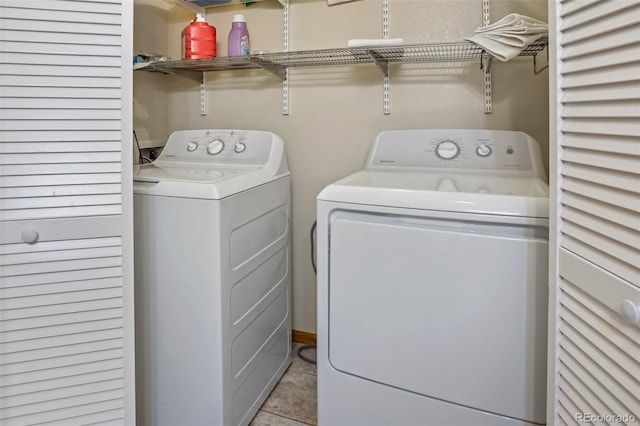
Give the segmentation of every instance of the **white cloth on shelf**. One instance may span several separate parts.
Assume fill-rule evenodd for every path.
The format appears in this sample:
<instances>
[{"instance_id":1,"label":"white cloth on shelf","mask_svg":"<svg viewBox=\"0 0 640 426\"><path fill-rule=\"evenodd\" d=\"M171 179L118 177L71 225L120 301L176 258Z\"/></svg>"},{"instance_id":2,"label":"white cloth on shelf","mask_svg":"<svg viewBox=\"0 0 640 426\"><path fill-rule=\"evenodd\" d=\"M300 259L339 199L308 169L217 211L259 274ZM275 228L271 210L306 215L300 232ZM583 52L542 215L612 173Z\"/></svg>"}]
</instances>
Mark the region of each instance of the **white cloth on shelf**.
<instances>
[{"instance_id":1,"label":"white cloth on shelf","mask_svg":"<svg viewBox=\"0 0 640 426\"><path fill-rule=\"evenodd\" d=\"M478 28L473 36L464 38L481 47L495 57L503 61L507 61L517 56L527 47L540 37L548 35L548 25L541 21L519 14L513 13L488 26Z\"/></svg>"},{"instance_id":2,"label":"white cloth on shelf","mask_svg":"<svg viewBox=\"0 0 640 426\"><path fill-rule=\"evenodd\" d=\"M507 31L517 33L529 34L530 33L547 32L548 26L545 22L523 15L513 13L504 17L498 21L492 24L478 28L475 32L477 33L481 33L497 31Z\"/></svg>"},{"instance_id":3,"label":"white cloth on shelf","mask_svg":"<svg viewBox=\"0 0 640 426\"><path fill-rule=\"evenodd\" d=\"M352 1L356 1L354 0L327 0L329 6L337 4L344 3Z\"/></svg>"},{"instance_id":4,"label":"white cloth on shelf","mask_svg":"<svg viewBox=\"0 0 640 426\"><path fill-rule=\"evenodd\" d=\"M403 38L394 38L390 39L350 39L348 42L348 48L369 47L376 47L395 46L403 44L404 40Z\"/></svg>"}]
</instances>

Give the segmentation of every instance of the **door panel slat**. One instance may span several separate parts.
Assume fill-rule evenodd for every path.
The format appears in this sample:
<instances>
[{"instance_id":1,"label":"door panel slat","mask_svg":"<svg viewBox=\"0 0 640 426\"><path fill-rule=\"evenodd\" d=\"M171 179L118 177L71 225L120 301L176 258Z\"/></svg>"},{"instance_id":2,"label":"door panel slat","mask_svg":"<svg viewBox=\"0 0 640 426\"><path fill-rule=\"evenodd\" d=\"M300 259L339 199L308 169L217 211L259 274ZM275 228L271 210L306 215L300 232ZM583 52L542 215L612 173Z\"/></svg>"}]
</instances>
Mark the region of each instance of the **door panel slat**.
<instances>
[{"instance_id":1,"label":"door panel slat","mask_svg":"<svg viewBox=\"0 0 640 426\"><path fill-rule=\"evenodd\" d=\"M550 116L554 157L549 163L556 165L557 192L552 190L551 215L557 217L557 241L550 255L558 261L551 265L552 306L556 309L549 346L555 348L552 376L559 378L549 386L548 424L617 423L634 422L640 419L640 328L624 321L621 315L622 302L626 300L640 306L640 155L640 46L640 0L603 1L575 0L550 3L550 16L556 25L551 27L553 84L551 94L557 89ZM588 414L595 417L578 418L577 414Z\"/></svg>"},{"instance_id":2,"label":"door panel slat","mask_svg":"<svg viewBox=\"0 0 640 426\"><path fill-rule=\"evenodd\" d=\"M132 3L119 0L2 0L0 7L0 198L0 421L3 426L31 424L61 424L132 423L131 340L129 303L130 291L128 210L123 217L123 193L131 188L126 152L130 151L131 124L131 71ZM32 245L22 242L21 232L31 228L38 232L38 238Z\"/></svg>"}]
</instances>

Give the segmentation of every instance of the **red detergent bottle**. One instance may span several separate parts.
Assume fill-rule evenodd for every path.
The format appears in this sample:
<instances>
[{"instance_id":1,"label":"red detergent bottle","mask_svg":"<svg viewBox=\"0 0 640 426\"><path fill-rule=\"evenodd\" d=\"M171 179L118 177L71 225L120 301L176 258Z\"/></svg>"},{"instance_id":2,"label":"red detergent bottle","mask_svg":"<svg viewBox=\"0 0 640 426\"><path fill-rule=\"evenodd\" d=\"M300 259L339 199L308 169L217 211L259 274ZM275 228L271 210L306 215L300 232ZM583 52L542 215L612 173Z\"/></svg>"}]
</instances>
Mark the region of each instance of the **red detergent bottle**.
<instances>
[{"instance_id":1,"label":"red detergent bottle","mask_svg":"<svg viewBox=\"0 0 640 426\"><path fill-rule=\"evenodd\" d=\"M197 14L196 18L182 31L182 58L186 60L191 59L211 58L216 57L216 28L207 23L204 14Z\"/></svg>"}]
</instances>

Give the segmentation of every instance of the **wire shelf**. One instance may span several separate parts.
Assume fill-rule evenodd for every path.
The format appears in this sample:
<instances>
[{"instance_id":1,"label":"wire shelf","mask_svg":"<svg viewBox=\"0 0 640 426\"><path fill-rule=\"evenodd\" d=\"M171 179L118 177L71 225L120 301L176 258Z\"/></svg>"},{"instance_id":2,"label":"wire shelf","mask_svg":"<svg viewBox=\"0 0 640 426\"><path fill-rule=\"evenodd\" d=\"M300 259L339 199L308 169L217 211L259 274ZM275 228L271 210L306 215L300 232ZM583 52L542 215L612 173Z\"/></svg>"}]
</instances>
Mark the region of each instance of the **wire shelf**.
<instances>
[{"instance_id":1,"label":"wire shelf","mask_svg":"<svg viewBox=\"0 0 640 426\"><path fill-rule=\"evenodd\" d=\"M241 5L249 6L258 1L263 1L261 0L165 0L171 2L169 3L174 3L186 8L196 13L205 13L206 8L221 6L236 5L242 4ZM279 3L284 7L287 0L278 0Z\"/></svg>"},{"instance_id":2,"label":"wire shelf","mask_svg":"<svg viewBox=\"0 0 640 426\"><path fill-rule=\"evenodd\" d=\"M218 6L225 6L229 5L242 4L246 6L249 6L257 1L263 1L261 0L186 0L190 3L192 3L200 7L206 8ZM279 2L282 3L282 1Z\"/></svg>"},{"instance_id":3,"label":"wire shelf","mask_svg":"<svg viewBox=\"0 0 640 426\"><path fill-rule=\"evenodd\" d=\"M170 71L174 69L188 70L205 72L208 71L222 71L229 70L250 69L261 68L252 62L249 56L238 56L236 57L221 57L202 59L197 59L177 61L172 61L160 62L152 64L153 67L159 70L165 70Z\"/></svg>"},{"instance_id":4,"label":"wire shelf","mask_svg":"<svg viewBox=\"0 0 640 426\"><path fill-rule=\"evenodd\" d=\"M390 63L442 62L465 61L478 61L489 55L480 47L469 41L448 43L422 44L381 47L342 48L257 54L239 57L220 57L208 59L156 62L145 68L146 70L180 74L186 72L201 72L252 69L263 68L285 79L286 68L332 66L366 64L386 65ZM521 52L519 56L535 56L546 48L549 39L544 37L537 40Z\"/></svg>"}]
</instances>

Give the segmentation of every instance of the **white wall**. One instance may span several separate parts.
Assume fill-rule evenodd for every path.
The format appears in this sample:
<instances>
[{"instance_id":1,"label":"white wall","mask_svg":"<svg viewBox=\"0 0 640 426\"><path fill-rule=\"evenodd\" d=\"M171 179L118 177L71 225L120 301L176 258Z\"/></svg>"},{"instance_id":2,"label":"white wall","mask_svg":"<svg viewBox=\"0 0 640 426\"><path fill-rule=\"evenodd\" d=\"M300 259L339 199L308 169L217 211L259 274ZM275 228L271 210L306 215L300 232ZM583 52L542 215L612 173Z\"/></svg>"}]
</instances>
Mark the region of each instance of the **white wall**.
<instances>
[{"instance_id":1,"label":"white wall","mask_svg":"<svg viewBox=\"0 0 640 426\"><path fill-rule=\"evenodd\" d=\"M169 107L167 93L167 86L169 79L165 75L158 73L134 72L134 83L133 120L134 129L142 147L147 146L149 141L160 140L166 140L170 132L168 119ZM149 53L155 53L166 54L168 50L168 39L167 35L169 12L172 7L170 3L156 0L135 0L134 9L134 54ZM133 160L137 162L138 155L137 151Z\"/></svg>"},{"instance_id":2,"label":"white wall","mask_svg":"<svg viewBox=\"0 0 640 426\"><path fill-rule=\"evenodd\" d=\"M290 70L290 116L282 116L281 84L279 79L261 70L207 73L207 116L200 117L199 86L191 81L172 76L165 76L169 131L196 128L240 128L270 130L280 135L285 140L293 182L293 309L294 329L315 333L316 296L315 278L310 261L309 230L315 219L315 197L324 186L362 167L370 143L378 132L391 129L428 128L478 128L519 130L529 133L541 143L545 160L548 152L548 77L546 72L534 77L531 58L519 58L507 64L493 61L493 115L483 113L483 82L478 63L456 65L452 68L437 64L410 64L391 67L391 115L385 116L382 109L382 73L374 66L339 67ZM325 0L291 0L290 50L297 50L345 47L350 38L380 38L382 33L381 0L362 0L329 7ZM482 23L482 0L390 0L390 37L403 37L406 43L423 43L461 40ZM282 14L277 2L263 1L250 7L234 6L207 9L207 21L218 29L218 54L225 57L227 36L234 13L244 13L247 19L252 50L282 51ZM511 12L517 12L546 21L547 0L492 0L492 22ZM172 7L166 17L166 52L175 59L180 57L180 33L194 14L179 7ZM136 88L136 98L142 102L153 94L147 85L142 93ZM146 126L164 126L164 119L151 116Z\"/></svg>"}]
</instances>

